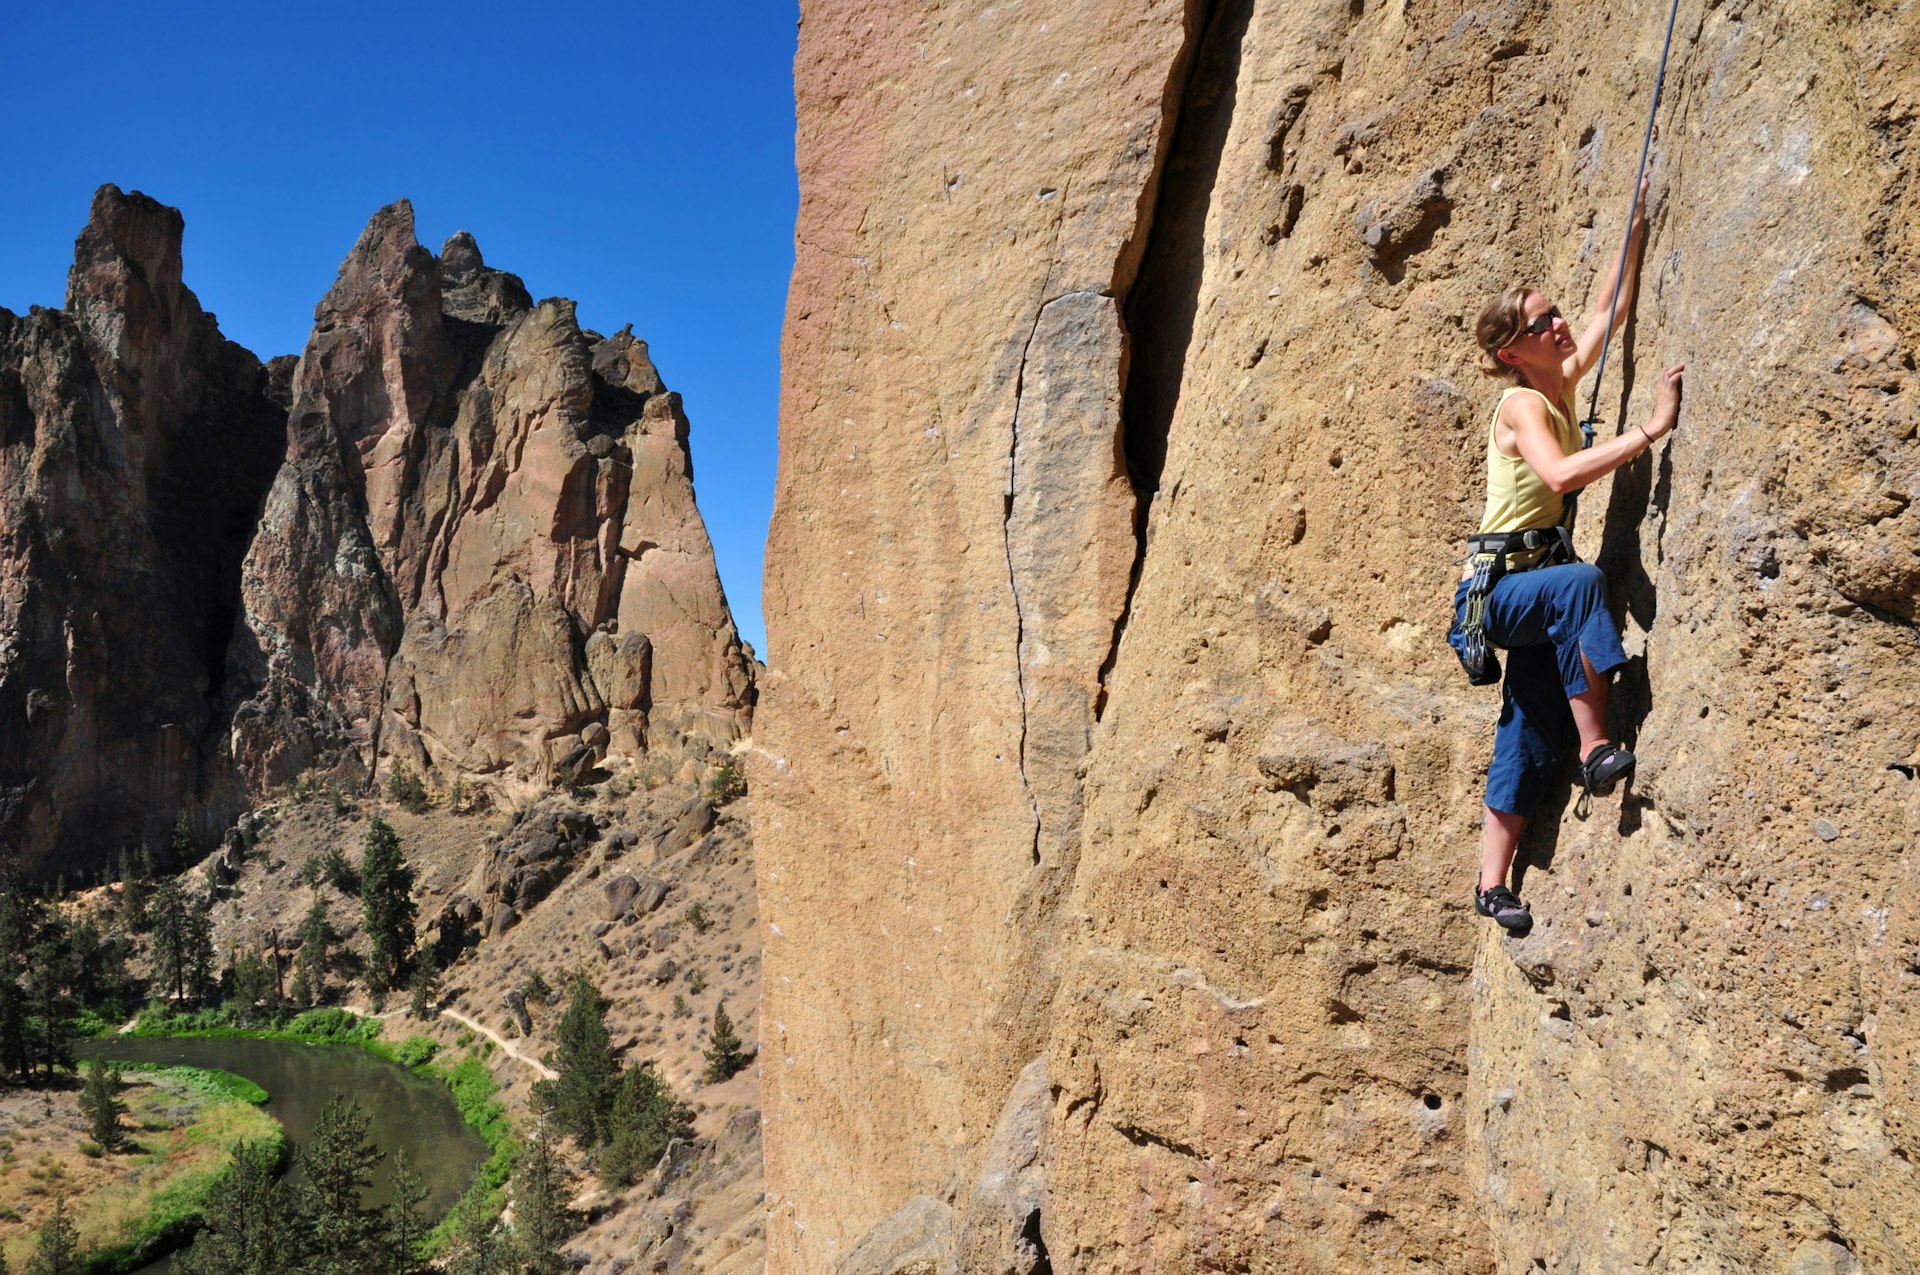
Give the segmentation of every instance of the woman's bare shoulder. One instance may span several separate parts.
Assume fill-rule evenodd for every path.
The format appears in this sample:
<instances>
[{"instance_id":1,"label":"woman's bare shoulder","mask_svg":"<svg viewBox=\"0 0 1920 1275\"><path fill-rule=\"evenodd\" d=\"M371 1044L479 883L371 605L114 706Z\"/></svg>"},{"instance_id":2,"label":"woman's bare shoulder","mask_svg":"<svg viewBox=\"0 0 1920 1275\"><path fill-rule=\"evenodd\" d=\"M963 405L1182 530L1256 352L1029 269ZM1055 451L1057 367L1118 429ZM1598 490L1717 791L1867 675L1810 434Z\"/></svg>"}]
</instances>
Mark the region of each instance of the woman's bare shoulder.
<instances>
[{"instance_id":1,"label":"woman's bare shoulder","mask_svg":"<svg viewBox=\"0 0 1920 1275\"><path fill-rule=\"evenodd\" d=\"M1545 395L1539 391L1527 386L1513 386L1504 391L1499 404L1499 417L1507 424L1512 425L1528 421L1544 421L1548 417L1550 405Z\"/></svg>"}]
</instances>

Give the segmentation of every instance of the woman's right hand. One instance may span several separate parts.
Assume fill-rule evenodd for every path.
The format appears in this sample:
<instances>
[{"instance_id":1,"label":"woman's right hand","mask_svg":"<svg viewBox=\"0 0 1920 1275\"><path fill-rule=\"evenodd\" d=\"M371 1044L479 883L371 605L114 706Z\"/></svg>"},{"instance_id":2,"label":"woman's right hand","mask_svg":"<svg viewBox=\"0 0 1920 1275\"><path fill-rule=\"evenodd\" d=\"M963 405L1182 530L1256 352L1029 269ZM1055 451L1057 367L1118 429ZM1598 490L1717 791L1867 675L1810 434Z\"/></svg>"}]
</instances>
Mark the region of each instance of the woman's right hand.
<instances>
[{"instance_id":1,"label":"woman's right hand","mask_svg":"<svg viewBox=\"0 0 1920 1275\"><path fill-rule=\"evenodd\" d=\"M1684 363L1664 368L1656 385L1656 401L1653 415L1645 431L1654 439L1669 433L1677 426L1683 391Z\"/></svg>"}]
</instances>

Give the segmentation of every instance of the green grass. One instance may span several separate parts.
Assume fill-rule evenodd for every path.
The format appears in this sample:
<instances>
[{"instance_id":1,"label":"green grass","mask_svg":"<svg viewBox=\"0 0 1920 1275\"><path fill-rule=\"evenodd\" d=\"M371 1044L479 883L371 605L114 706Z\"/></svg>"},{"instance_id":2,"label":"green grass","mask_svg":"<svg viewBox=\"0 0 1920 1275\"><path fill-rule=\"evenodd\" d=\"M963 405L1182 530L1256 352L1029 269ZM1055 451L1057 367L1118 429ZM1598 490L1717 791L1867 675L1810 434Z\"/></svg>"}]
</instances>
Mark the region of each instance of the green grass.
<instances>
[{"instance_id":1,"label":"green grass","mask_svg":"<svg viewBox=\"0 0 1920 1275\"><path fill-rule=\"evenodd\" d=\"M166 1074L175 1077L190 1088L212 1096L231 1098L257 1106L268 1101L269 1093L247 1078L221 1070L155 1063L118 1062L108 1059L109 1064L124 1073Z\"/></svg>"},{"instance_id":2,"label":"green grass","mask_svg":"<svg viewBox=\"0 0 1920 1275\"><path fill-rule=\"evenodd\" d=\"M91 1008L83 1008L76 1012L70 1024L73 1035L78 1038L102 1038L114 1035L121 1024L122 1016L108 1017Z\"/></svg>"},{"instance_id":3,"label":"green grass","mask_svg":"<svg viewBox=\"0 0 1920 1275\"><path fill-rule=\"evenodd\" d=\"M184 1243L199 1227L207 1199L232 1170L231 1147L225 1156L215 1163L189 1171L175 1178L153 1196L148 1213L134 1225L132 1232L126 1239L89 1251L80 1268L81 1275L119 1275L145 1265L163 1253ZM283 1160L288 1150L283 1130L276 1129L268 1136L276 1145Z\"/></svg>"},{"instance_id":4,"label":"green grass","mask_svg":"<svg viewBox=\"0 0 1920 1275\"><path fill-rule=\"evenodd\" d=\"M270 1141L286 1154L284 1130L256 1106L267 1094L240 1076L204 1069L143 1064L119 1064L124 1072L136 1072L151 1083L128 1093L135 1144L119 1154L134 1164L173 1173L157 1190L146 1192L134 1177L92 1192L82 1201L70 1201L70 1212L80 1221L83 1242L89 1246L77 1270L83 1275L112 1275L136 1269L186 1240L198 1226L207 1198L231 1170L231 1146L240 1141ZM175 1103L190 1094L195 1106L187 1122L155 1118L151 1109L157 1103Z\"/></svg>"}]
</instances>

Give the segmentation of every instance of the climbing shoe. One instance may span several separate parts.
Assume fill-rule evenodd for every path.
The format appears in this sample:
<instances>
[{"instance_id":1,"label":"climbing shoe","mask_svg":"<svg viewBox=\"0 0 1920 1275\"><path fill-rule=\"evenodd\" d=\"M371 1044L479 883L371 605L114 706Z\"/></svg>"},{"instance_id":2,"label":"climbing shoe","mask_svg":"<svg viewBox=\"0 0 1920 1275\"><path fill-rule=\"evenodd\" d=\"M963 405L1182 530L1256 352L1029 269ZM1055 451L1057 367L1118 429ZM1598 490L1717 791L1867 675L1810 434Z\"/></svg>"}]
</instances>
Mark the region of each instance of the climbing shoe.
<instances>
[{"instance_id":1,"label":"climbing shoe","mask_svg":"<svg viewBox=\"0 0 1920 1275\"><path fill-rule=\"evenodd\" d=\"M1493 919L1498 925L1510 931L1522 931L1530 928L1532 921L1530 911L1504 884L1475 891L1475 910L1479 915Z\"/></svg>"},{"instance_id":2,"label":"climbing shoe","mask_svg":"<svg viewBox=\"0 0 1920 1275\"><path fill-rule=\"evenodd\" d=\"M1598 795L1606 795L1615 784L1629 777L1635 766L1635 759L1632 753L1614 744L1608 743L1597 746L1587 757L1581 767L1582 782L1589 792Z\"/></svg>"}]
</instances>

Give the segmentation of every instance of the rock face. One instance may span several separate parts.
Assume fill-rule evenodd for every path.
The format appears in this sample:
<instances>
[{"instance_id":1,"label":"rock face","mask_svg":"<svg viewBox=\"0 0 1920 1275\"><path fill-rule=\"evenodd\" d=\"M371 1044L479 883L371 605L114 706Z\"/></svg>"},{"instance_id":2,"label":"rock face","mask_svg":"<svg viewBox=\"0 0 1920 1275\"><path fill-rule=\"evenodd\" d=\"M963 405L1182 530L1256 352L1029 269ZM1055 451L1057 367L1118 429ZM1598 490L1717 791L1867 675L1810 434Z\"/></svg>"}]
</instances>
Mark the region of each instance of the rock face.
<instances>
[{"instance_id":1,"label":"rock face","mask_svg":"<svg viewBox=\"0 0 1920 1275\"><path fill-rule=\"evenodd\" d=\"M279 462L284 438L284 376L226 339L181 280L182 216L147 197L101 187L78 240L64 310L0 316L0 843L27 862L82 869L131 844L161 842L183 808L195 817L221 770L225 652L240 605L240 564L259 502Z\"/></svg>"},{"instance_id":2,"label":"rock face","mask_svg":"<svg viewBox=\"0 0 1920 1275\"><path fill-rule=\"evenodd\" d=\"M1578 820L1561 789L1522 850L1537 927L1512 943L1472 916L1468 899L1496 700L1467 686L1443 640L1461 541L1479 516L1490 387L1472 370L1472 318L1501 286L1531 280L1579 315L1618 240L1663 27L1626 6L1458 11L1291 0L895 6L808 0L797 67L802 208L785 344L781 467L766 579L771 646L753 772L767 971L764 1040L769 1271L881 1270L896 1252L964 1271L1855 1270L1920 1264L1920 1200L1908 1164L1920 1086L1913 847L1920 842L1915 617L1920 611L1920 235L1913 173L1920 35L1893 6L1719 4L1682 17L1668 76L1641 290L1605 385L1608 429L1645 418L1650 367L1689 362L1686 417L1673 440L1586 493L1579 543L1609 573L1633 658L1614 697L1617 725L1641 757L1635 789ZM1025 1077L1043 1056L1047 1107L1036 1159L1007 1187Z\"/></svg>"},{"instance_id":3,"label":"rock face","mask_svg":"<svg viewBox=\"0 0 1920 1275\"><path fill-rule=\"evenodd\" d=\"M724 747L745 733L753 696L751 672L728 612L693 496L685 414L629 330L607 338L581 329L567 300L532 301L517 278L486 267L471 237L455 235L437 259L414 241L411 208L402 201L375 215L316 312L316 327L293 380L288 459L274 482L245 565L245 629L235 651L233 754L251 790L284 783L318 765L369 774L384 757L444 781L467 774L517 800L597 765Z\"/></svg>"},{"instance_id":4,"label":"rock face","mask_svg":"<svg viewBox=\"0 0 1920 1275\"><path fill-rule=\"evenodd\" d=\"M36 864L88 872L130 842L160 842L183 810L206 844L259 795L307 775L366 782L396 764L442 789L458 782L516 803L609 766L651 777L705 773L701 759L746 734L754 696L752 668L737 638L694 499L685 414L630 330L606 337L581 329L567 300L533 302L517 278L487 267L471 237L456 234L437 259L414 241L411 208L402 201L376 214L319 307L305 354L266 365L225 339L181 282L181 214L144 196L102 187L78 244L65 310L0 317L0 842Z\"/></svg>"}]
</instances>

